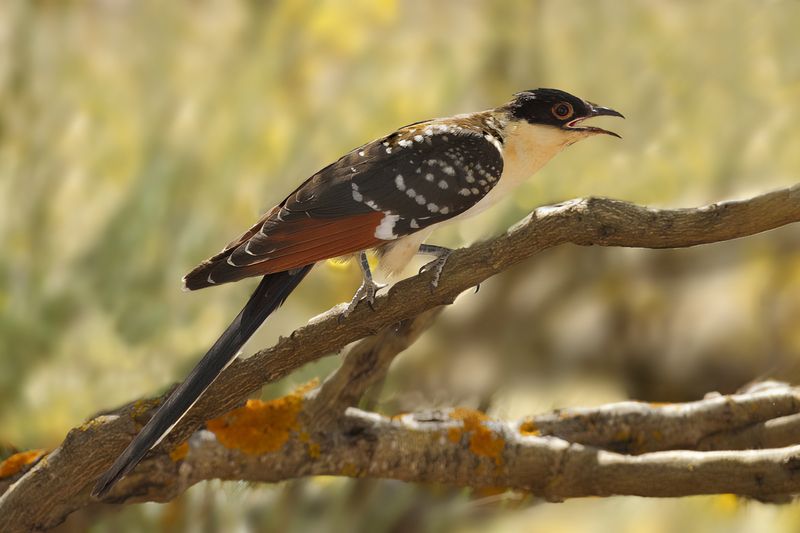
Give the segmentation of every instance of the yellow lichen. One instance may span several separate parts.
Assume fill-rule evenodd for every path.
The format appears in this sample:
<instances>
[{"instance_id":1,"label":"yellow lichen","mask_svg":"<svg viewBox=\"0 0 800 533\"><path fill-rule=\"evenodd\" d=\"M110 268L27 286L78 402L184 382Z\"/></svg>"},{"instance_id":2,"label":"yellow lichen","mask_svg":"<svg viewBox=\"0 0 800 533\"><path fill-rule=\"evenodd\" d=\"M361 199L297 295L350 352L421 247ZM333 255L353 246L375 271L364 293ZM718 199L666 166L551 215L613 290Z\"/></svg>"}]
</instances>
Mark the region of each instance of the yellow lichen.
<instances>
[{"instance_id":1,"label":"yellow lichen","mask_svg":"<svg viewBox=\"0 0 800 533\"><path fill-rule=\"evenodd\" d=\"M183 460L187 455L189 451L189 445L187 441L177 446L170 452L169 457L173 462L177 462Z\"/></svg>"},{"instance_id":2,"label":"yellow lichen","mask_svg":"<svg viewBox=\"0 0 800 533\"><path fill-rule=\"evenodd\" d=\"M520 434L527 436L538 436L542 434L539 429L536 425L532 420L526 420L519 426L519 430Z\"/></svg>"},{"instance_id":3,"label":"yellow lichen","mask_svg":"<svg viewBox=\"0 0 800 533\"><path fill-rule=\"evenodd\" d=\"M41 449L28 450L30 451L20 452L12 455L2 462L0 462L0 479L12 476L18 473L26 466L36 461L46 453L46 451Z\"/></svg>"},{"instance_id":4,"label":"yellow lichen","mask_svg":"<svg viewBox=\"0 0 800 533\"><path fill-rule=\"evenodd\" d=\"M464 408L457 408L450 412L450 418L462 421L463 431L470 435L470 449L474 454L494 459L495 464L499 466L503 464L503 460L502 453L504 449L505 443L504 439L498 435L489 427L485 423L490 420L488 416L481 412ZM448 431L448 436L452 439L452 435Z\"/></svg>"},{"instance_id":5,"label":"yellow lichen","mask_svg":"<svg viewBox=\"0 0 800 533\"><path fill-rule=\"evenodd\" d=\"M215 434L218 441L226 447L240 450L248 454L258 455L279 450L289 439L292 432L299 429L298 417L303 405L304 394L318 384L316 379L288 395L271 401L249 400L244 406L206 423L207 429Z\"/></svg>"}]
</instances>

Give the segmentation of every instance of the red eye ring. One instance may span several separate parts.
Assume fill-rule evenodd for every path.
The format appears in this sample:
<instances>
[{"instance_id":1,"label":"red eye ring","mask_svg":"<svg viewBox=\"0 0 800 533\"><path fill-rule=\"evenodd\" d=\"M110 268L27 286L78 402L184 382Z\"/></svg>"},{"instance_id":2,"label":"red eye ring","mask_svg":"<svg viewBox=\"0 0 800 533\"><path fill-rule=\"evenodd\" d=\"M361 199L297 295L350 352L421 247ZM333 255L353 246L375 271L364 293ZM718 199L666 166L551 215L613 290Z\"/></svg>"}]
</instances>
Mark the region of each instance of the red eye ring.
<instances>
[{"instance_id":1,"label":"red eye ring","mask_svg":"<svg viewBox=\"0 0 800 533\"><path fill-rule=\"evenodd\" d=\"M563 120L567 119L572 116L574 112L573 108L571 104L567 102L560 102L553 105L552 110L553 115L559 120Z\"/></svg>"}]
</instances>

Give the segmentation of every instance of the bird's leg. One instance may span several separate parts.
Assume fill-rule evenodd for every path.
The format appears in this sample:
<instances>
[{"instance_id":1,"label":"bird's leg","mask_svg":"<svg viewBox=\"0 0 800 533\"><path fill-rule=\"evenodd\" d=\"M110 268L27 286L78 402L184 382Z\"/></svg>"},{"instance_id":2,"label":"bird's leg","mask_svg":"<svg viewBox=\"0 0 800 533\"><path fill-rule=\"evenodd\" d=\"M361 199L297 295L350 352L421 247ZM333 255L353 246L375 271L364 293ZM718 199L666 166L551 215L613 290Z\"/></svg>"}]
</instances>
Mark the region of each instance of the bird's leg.
<instances>
[{"instance_id":1,"label":"bird's leg","mask_svg":"<svg viewBox=\"0 0 800 533\"><path fill-rule=\"evenodd\" d=\"M363 278L362 283L341 316L345 317L349 316L361 301L365 300L371 308L373 308L376 292L387 285L377 283L373 279L366 253L367 252L361 251L358 259Z\"/></svg>"},{"instance_id":2,"label":"bird's leg","mask_svg":"<svg viewBox=\"0 0 800 533\"><path fill-rule=\"evenodd\" d=\"M450 255L452 254L453 250L445 247L433 245L423 244L419 246L418 254L435 256L434 260L422 266L419 271L419 274L430 271L434 271L434 276L431 285L432 290L438 287L438 285L442 271Z\"/></svg>"}]
</instances>

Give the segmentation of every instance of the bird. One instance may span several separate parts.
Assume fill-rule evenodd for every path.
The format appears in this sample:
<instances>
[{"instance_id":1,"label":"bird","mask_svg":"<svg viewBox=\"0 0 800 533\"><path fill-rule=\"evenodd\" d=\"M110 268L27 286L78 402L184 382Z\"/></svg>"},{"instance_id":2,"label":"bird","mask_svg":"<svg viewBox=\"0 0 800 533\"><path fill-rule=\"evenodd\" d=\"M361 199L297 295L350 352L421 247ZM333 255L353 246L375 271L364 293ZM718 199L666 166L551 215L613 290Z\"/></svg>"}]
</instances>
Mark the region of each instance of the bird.
<instances>
[{"instance_id":1,"label":"bird","mask_svg":"<svg viewBox=\"0 0 800 533\"><path fill-rule=\"evenodd\" d=\"M599 133L619 137L617 133L584 124L585 120L600 116L624 117L620 112L582 99L559 89L541 88L517 92L509 102L489 110L413 123L354 149L310 177L236 239L183 277L184 289L192 291L261 275L261 281L238 315L181 384L171 394L96 484L91 494L101 498L168 434L222 371L235 359L244 343L283 302L317 263L331 258L355 257L362 273L362 283L340 317L346 319L363 300L371 306L381 285L374 281L365 251L375 250L382 268L390 274L401 272L417 253L434 258L420 270L432 272L431 289L436 289L451 249L423 242L436 227L480 213L507 196L566 147Z\"/></svg>"}]
</instances>

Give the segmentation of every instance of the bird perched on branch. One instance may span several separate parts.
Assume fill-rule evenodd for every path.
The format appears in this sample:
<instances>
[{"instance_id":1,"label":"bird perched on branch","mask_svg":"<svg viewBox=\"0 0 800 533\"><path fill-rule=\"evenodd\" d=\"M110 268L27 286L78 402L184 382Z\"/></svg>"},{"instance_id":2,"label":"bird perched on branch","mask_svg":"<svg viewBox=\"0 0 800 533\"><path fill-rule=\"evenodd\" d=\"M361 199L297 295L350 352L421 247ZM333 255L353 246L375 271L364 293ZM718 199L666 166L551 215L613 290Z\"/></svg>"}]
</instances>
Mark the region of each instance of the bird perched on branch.
<instances>
[{"instance_id":1,"label":"bird perched on branch","mask_svg":"<svg viewBox=\"0 0 800 533\"><path fill-rule=\"evenodd\" d=\"M317 262L341 256L356 255L364 280L342 316L347 317L363 299L371 305L380 286L373 281L365 251L373 248L380 257L381 265L389 272L400 272L416 253L436 257L422 269L432 272L432 287L436 287L451 250L423 243L432 230L441 224L479 213L503 198L568 145L597 134L619 135L601 128L583 125L584 120L598 116L623 116L618 112L554 89L537 89L517 93L510 102L491 110L414 123L353 150L310 177L241 236L183 277L186 290L195 290L257 276L264 276L244 308L183 382L178 386L95 486L93 494L101 497L168 433L237 354L239 350L266 318L279 307Z\"/></svg>"}]
</instances>

